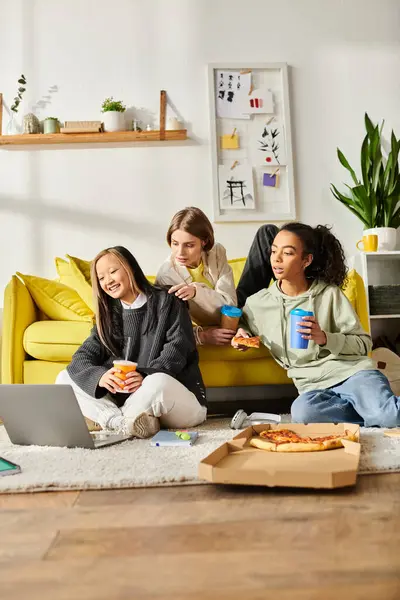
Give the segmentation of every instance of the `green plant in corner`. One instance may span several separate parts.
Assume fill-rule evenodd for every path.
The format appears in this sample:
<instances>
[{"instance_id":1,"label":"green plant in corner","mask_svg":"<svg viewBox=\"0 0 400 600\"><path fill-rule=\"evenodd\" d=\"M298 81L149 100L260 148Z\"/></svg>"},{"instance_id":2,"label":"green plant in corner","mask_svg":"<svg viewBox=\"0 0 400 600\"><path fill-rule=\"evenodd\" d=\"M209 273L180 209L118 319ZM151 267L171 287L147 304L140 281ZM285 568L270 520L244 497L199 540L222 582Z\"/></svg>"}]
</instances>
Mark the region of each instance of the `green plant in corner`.
<instances>
[{"instance_id":1,"label":"green plant in corner","mask_svg":"<svg viewBox=\"0 0 400 600\"><path fill-rule=\"evenodd\" d=\"M382 151L382 142L381 138L384 120L380 126L374 126L366 112L365 114L365 125L367 133L364 138L361 149L361 181L358 177L338 147L337 152L340 163L348 170L354 183L354 186L345 185L348 189L346 195L342 193L331 183L331 190L333 195L364 223L365 228L388 227L397 229L400 225L400 180L398 159L400 148L400 139L396 139L394 132L391 133L391 146L389 154L385 157Z\"/></svg>"},{"instance_id":2,"label":"green plant in corner","mask_svg":"<svg viewBox=\"0 0 400 600\"><path fill-rule=\"evenodd\" d=\"M18 89L18 93L16 97L14 99L13 105L11 106L11 110L16 113L18 112L18 108L20 103L22 99L22 94L26 91L26 87L25 87L27 82L25 76L22 74L18 80L18 84L20 84L20 86Z\"/></svg>"},{"instance_id":3,"label":"green plant in corner","mask_svg":"<svg viewBox=\"0 0 400 600\"><path fill-rule=\"evenodd\" d=\"M47 117L44 119L45 121L49 120L58 122L58 118L52 117Z\"/></svg>"},{"instance_id":4,"label":"green plant in corner","mask_svg":"<svg viewBox=\"0 0 400 600\"><path fill-rule=\"evenodd\" d=\"M121 112L125 112L126 108L123 104L122 101L115 101L112 96L111 98L106 98L102 104L102 112L108 112L112 111Z\"/></svg>"}]
</instances>

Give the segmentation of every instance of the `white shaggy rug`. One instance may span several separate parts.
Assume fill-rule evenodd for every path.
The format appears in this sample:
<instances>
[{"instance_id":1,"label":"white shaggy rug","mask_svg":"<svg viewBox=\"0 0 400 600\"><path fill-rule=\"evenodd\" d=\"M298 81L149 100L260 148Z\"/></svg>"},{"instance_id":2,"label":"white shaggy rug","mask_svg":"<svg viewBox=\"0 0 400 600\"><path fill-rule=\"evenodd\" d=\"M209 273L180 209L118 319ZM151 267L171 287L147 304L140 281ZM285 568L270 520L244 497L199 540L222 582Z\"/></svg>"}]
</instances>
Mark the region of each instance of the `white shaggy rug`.
<instances>
[{"instance_id":1,"label":"white shaggy rug","mask_svg":"<svg viewBox=\"0 0 400 600\"><path fill-rule=\"evenodd\" d=\"M15 446L11 444L3 426L0 426L0 456L19 464L22 470L20 474L0 477L0 493L31 492L69 490L147 487L154 486L195 484L206 483L197 478L198 463L208 454L237 433L229 428L229 419L209 419L206 423L195 429L199 430L199 438L193 447L151 447L148 440L134 440L96 450L58 448L34 446ZM393 472L400 471L400 438L391 438L383 435L383 430L371 428L361 428L362 449L359 473L366 474L377 472Z\"/></svg>"}]
</instances>

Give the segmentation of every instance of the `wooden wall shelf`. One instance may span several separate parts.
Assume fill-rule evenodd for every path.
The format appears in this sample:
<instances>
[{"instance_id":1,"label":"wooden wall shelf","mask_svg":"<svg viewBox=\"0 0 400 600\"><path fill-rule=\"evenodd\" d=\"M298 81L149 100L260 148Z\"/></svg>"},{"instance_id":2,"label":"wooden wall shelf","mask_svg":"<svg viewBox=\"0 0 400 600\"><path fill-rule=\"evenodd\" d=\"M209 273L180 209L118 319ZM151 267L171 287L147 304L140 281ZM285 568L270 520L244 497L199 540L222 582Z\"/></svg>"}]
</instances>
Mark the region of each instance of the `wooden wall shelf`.
<instances>
[{"instance_id":1,"label":"wooden wall shelf","mask_svg":"<svg viewBox=\"0 0 400 600\"><path fill-rule=\"evenodd\" d=\"M160 141L160 130L139 132L133 131L106 132L102 133L58 134L34 134L8 135L0 136L0 145L6 146L58 144L93 143L127 142ZM187 130L166 130L163 141L175 141L187 139Z\"/></svg>"},{"instance_id":2,"label":"wooden wall shelf","mask_svg":"<svg viewBox=\"0 0 400 600\"><path fill-rule=\"evenodd\" d=\"M140 132L134 131L102 132L97 133L43 134L1 135L2 131L2 94L0 94L0 146L42 145L63 144L89 143L142 142L165 141L182 141L187 139L187 130L165 130L166 112L166 92L161 89L160 96L160 130L144 131Z\"/></svg>"}]
</instances>

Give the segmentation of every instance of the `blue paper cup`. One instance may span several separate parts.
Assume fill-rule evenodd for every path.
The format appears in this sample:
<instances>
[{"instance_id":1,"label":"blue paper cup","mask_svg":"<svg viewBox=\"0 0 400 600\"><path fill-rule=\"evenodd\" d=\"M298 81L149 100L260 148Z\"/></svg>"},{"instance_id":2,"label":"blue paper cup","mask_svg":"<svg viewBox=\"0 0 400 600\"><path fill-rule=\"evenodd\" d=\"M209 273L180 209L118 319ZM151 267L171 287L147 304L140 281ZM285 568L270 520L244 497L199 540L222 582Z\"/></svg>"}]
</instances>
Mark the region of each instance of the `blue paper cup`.
<instances>
[{"instance_id":1,"label":"blue paper cup","mask_svg":"<svg viewBox=\"0 0 400 600\"><path fill-rule=\"evenodd\" d=\"M290 312L290 344L291 348L296 349L307 349L308 347L309 340L302 338L303 334L297 331L299 327L299 323L307 316L312 316L315 314L313 312L300 309L295 309Z\"/></svg>"}]
</instances>

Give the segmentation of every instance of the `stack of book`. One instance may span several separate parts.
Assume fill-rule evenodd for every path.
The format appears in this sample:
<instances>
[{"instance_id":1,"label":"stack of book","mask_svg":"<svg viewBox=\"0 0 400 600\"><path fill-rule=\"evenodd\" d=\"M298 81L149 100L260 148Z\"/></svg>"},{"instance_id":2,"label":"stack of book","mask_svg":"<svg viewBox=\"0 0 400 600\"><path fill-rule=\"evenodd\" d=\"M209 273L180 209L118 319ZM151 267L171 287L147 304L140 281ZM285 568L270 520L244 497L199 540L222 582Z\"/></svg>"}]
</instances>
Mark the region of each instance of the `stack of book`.
<instances>
[{"instance_id":1,"label":"stack of book","mask_svg":"<svg viewBox=\"0 0 400 600\"><path fill-rule=\"evenodd\" d=\"M69 133L73 134L80 133L94 133L102 131L102 121L66 121L64 125L65 126L61 128L60 132L64 134L69 134Z\"/></svg>"}]
</instances>

